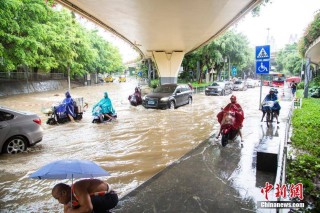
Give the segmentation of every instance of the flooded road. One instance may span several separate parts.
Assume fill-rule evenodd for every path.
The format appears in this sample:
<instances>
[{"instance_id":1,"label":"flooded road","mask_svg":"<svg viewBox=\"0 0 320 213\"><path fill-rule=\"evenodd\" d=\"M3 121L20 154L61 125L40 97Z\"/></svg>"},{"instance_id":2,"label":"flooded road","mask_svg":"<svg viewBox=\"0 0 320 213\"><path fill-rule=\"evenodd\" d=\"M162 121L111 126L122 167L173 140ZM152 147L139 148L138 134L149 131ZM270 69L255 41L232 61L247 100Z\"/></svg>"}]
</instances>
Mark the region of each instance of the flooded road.
<instances>
[{"instance_id":1,"label":"flooded road","mask_svg":"<svg viewBox=\"0 0 320 213\"><path fill-rule=\"evenodd\" d=\"M128 193L205 140L217 132L218 126L216 115L222 107L229 103L229 96L206 96L202 93L193 95L193 104L181 107L175 110L161 110L145 109L141 106L135 107L131 106L127 99L137 85L134 78L125 83L115 83L75 88L71 90L72 98L81 97L90 105L82 120L78 122L52 126L45 124L47 117L41 112L42 108L49 107L54 103L64 100L64 90L40 93L19 95L0 99L0 104L14 109L34 112L41 116L44 133L43 141L30 149L25 153L14 155L0 155L1 170L0 175L0 212L63 212L62 206L51 197L51 190L54 185L59 182L70 184L72 180L36 180L27 178L30 174L42 166L57 159L81 159L94 161L112 175L101 179L105 180L111 184L121 197ZM119 118L114 122L102 124L92 124L91 107L102 98L105 91L109 94ZM245 117L262 113L258 110L259 88L255 88L232 93L238 97L238 101L245 109ZM244 131L244 139L246 140L246 131Z\"/></svg>"}]
</instances>

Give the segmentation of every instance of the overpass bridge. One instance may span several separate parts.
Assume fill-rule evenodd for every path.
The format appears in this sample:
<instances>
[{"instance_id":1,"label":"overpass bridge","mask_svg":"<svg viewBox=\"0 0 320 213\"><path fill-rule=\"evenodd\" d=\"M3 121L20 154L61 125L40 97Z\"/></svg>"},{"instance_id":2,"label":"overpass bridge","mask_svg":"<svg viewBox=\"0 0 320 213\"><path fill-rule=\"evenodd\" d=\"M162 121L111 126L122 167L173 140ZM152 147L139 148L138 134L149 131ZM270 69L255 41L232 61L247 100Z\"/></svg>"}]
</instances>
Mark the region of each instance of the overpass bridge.
<instances>
[{"instance_id":1,"label":"overpass bridge","mask_svg":"<svg viewBox=\"0 0 320 213\"><path fill-rule=\"evenodd\" d=\"M113 33L127 42L136 50L140 53L141 59L151 58L156 63L161 79L161 83L176 83L178 74L184 55L193 51L219 36L239 19L263 1L261 0L160 0L73 0L55 0L60 4L70 9L83 16L105 29Z\"/></svg>"}]
</instances>

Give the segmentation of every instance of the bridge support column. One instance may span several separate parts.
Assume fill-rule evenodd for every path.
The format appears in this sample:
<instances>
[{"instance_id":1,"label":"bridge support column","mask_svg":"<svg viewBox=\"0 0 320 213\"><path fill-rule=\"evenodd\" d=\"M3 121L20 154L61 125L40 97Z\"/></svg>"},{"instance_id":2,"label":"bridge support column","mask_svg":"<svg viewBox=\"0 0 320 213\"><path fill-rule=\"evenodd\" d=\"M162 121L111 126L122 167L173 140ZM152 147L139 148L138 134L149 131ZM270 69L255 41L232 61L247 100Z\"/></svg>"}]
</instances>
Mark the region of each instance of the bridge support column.
<instances>
[{"instance_id":1,"label":"bridge support column","mask_svg":"<svg viewBox=\"0 0 320 213\"><path fill-rule=\"evenodd\" d=\"M178 73L185 53L183 52L175 52L169 53L153 51L153 57L157 65L159 73L160 79L160 84L169 83L177 83Z\"/></svg>"}]
</instances>

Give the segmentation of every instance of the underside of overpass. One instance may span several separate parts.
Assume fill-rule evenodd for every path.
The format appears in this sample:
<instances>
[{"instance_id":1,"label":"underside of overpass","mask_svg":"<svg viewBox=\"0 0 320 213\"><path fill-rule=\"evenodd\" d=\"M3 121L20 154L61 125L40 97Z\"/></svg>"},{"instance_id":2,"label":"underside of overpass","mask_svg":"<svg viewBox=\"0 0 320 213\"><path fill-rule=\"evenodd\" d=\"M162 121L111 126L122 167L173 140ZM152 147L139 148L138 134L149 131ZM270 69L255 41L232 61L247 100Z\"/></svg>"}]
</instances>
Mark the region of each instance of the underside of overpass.
<instances>
[{"instance_id":1,"label":"underside of overpass","mask_svg":"<svg viewBox=\"0 0 320 213\"><path fill-rule=\"evenodd\" d=\"M179 69L181 65L184 55L204 45L210 41L216 38L243 16L263 1L261 0L155 0L61 0L56 0L57 2L83 16L105 29L113 33L128 43L140 53L141 59L146 58L152 58L156 64L161 78L161 83L176 83Z\"/></svg>"}]
</instances>

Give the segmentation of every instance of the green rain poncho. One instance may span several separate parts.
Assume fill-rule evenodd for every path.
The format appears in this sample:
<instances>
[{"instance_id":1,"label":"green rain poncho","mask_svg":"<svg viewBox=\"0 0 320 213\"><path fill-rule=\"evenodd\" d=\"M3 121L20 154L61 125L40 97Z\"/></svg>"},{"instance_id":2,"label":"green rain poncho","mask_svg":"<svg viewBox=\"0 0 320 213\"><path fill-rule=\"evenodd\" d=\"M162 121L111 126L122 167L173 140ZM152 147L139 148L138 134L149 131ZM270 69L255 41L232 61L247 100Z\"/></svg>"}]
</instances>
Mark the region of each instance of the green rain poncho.
<instances>
[{"instance_id":1,"label":"green rain poncho","mask_svg":"<svg viewBox=\"0 0 320 213\"><path fill-rule=\"evenodd\" d=\"M116 114L115 110L112 105L112 103L109 97L108 98L108 94L106 91L104 94L104 98L102 98L95 106L94 104L93 111L94 113L95 111L95 109L98 105L100 108L100 109L99 113L106 114Z\"/></svg>"}]
</instances>

